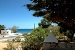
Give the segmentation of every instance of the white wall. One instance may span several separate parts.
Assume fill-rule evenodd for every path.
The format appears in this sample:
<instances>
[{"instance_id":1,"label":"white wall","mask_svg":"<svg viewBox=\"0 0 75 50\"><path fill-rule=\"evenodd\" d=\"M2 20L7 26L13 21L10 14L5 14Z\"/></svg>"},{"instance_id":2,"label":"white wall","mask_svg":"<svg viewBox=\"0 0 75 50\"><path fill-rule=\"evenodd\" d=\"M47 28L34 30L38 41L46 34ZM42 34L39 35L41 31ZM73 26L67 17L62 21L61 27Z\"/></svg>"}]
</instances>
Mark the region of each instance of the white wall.
<instances>
[{"instance_id":1,"label":"white wall","mask_svg":"<svg viewBox=\"0 0 75 50\"><path fill-rule=\"evenodd\" d=\"M1 30L1 34L11 34L11 30Z\"/></svg>"}]
</instances>

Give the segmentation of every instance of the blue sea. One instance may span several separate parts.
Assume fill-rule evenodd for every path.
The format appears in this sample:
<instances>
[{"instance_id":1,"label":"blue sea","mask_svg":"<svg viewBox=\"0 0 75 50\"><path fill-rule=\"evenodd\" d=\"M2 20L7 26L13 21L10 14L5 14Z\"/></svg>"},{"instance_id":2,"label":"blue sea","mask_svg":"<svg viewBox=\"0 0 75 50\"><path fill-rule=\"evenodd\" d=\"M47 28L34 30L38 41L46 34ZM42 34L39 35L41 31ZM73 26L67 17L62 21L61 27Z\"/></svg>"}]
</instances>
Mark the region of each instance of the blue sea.
<instances>
[{"instance_id":1,"label":"blue sea","mask_svg":"<svg viewBox=\"0 0 75 50\"><path fill-rule=\"evenodd\" d=\"M28 33L32 32L33 29L17 29L18 33Z\"/></svg>"}]
</instances>

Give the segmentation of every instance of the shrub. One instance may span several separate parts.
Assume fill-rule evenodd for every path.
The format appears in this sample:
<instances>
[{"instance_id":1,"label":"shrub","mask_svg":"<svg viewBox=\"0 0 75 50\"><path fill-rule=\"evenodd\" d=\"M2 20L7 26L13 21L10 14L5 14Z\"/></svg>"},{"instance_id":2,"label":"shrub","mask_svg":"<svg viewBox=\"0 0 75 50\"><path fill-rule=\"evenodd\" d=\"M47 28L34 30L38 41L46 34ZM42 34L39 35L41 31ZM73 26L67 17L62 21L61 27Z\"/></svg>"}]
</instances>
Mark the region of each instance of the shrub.
<instances>
[{"instance_id":1,"label":"shrub","mask_svg":"<svg viewBox=\"0 0 75 50\"><path fill-rule=\"evenodd\" d=\"M16 50L16 48L14 47L12 42L8 42L7 46L8 47L3 49L5 50Z\"/></svg>"},{"instance_id":2,"label":"shrub","mask_svg":"<svg viewBox=\"0 0 75 50\"><path fill-rule=\"evenodd\" d=\"M21 41L20 36L18 36L14 39L18 42L20 42Z\"/></svg>"}]
</instances>

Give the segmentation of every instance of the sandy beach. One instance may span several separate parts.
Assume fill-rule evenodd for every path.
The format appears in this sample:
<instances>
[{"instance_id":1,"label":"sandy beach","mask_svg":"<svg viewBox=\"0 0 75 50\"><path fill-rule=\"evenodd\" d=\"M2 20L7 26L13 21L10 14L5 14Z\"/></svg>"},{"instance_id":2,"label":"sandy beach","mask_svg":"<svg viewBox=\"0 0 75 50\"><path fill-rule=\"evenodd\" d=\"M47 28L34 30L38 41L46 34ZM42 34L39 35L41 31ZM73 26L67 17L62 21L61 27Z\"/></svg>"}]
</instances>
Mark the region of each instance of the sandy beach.
<instances>
[{"instance_id":1,"label":"sandy beach","mask_svg":"<svg viewBox=\"0 0 75 50\"><path fill-rule=\"evenodd\" d=\"M3 48L6 48L8 43L6 42L0 42L0 50L3 50Z\"/></svg>"}]
</instances>

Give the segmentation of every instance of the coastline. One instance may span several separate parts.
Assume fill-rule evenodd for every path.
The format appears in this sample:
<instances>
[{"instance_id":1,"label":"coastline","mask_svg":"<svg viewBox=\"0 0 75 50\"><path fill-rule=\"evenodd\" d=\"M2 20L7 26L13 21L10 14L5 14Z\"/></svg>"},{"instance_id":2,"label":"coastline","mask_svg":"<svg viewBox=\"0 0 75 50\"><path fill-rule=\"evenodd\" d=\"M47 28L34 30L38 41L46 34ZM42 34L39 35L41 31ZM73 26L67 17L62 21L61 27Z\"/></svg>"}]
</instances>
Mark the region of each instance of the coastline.
<instances>
[{"instance_id":1,"label":"coastline","mask_svg":"<svg viewBox=\"0 0 75 50\"><path fill-rule=\"evenodd\" d=\"M4 35L0 34L0 50L3 50L3 48L6 48L8 43L7 40L11 41L11 39L16 38L18 36L22 36L23 33L27 33L30 34L33 29L17 29L20 30L16 33L12 33L8 35ZM16 43L15 42L15 44L16 44Z\"/></svg>"},{"instance_id":2,"label":"coastline","mask_svg":"<svg viewBox=\"0 0 75 50\"><path fill-rule=\"evenodd\" d=\"M17 29L17 33L29 33L33 31L33 29Z\"/></svg>"}]
</instances>

